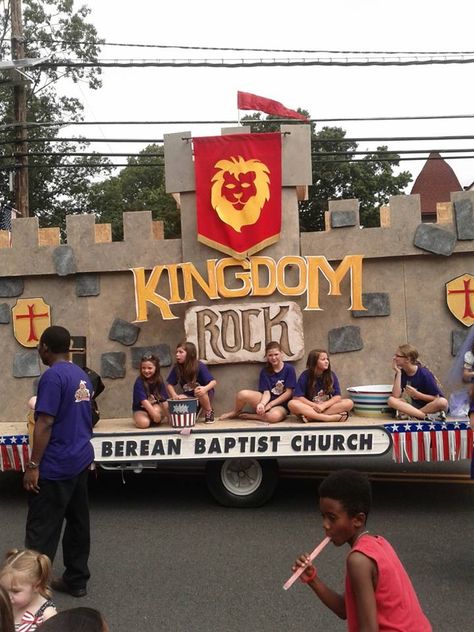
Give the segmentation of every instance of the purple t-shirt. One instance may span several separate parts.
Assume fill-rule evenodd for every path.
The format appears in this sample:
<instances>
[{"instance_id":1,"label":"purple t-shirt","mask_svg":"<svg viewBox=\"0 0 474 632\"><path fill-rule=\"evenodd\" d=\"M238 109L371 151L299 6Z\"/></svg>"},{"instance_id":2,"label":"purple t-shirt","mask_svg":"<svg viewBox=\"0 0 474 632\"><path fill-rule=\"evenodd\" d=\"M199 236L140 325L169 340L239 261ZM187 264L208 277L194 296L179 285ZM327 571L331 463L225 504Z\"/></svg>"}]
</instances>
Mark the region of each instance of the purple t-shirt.
<instances>
[{"instance_id":1,"label":"purple t-shirt","mask_svg":"<svg viewBox=\"0 0 474 632\"><path fill-rule=\"evenodd\" d=\"M39 381L35 411L35 420L40 413L54 417L50 438L40 463L40 478L56 480L72 478L84 470L94 459L93 447L90 441L92 436L92 419L90 398L93 391L92 385L87 375L81 368L74 364L66 361L59 361L45 371Z\"/></svg>"},{"instance_id":2,"label":"purple t-shirt","mask_svg":"<svg viewBox=\"0 0 474 632\"><path fill-rule=\"evenodd\" d=\"M261 392L268 391L270 392L270 402L284 393L287 388L295 389L296 383L296 373L294 367L285 362L283 368L278 372L272 372L265 368L261 370L260 374L258 390Z\"/></svg>"},{"instance_id":3,"label":"purple t-shirt","mask_svg":"<svg viewBox=\"0 0 474 632\"><path fill-rule=\"evenodd\" d=\"M143 410L141 402L147 399L151 404L155 404L167 399L168 397L165 384L162 382L158 385L149 385L150 394L147 395L142 377L138 377L134 383L132 409L134 411Z\"/></svg>"},{"instance_id":4,"label":"purple t-shirt","mask_svg":"<svg viewBox=\"0 0 474 632\"><path fill-rule=\"evenodd\" d=\"M324 391L322 377L317 377L310 393L308 392L309 370L307 369L300 375L294 393L294 397L304 397L310 401L319 402L323 402L337 395L341 395L340 385L337 377L335 373L331 371L333 382L333 390L330 394Z\"/></svg>"},{"instance_id":5,"label":"purple t-shirt","mask_svg":"<svg viewBox=\"0 0 474 632\"><path fill-rule=\"evenodd\" d=\"M403 390L408 383L417 390L424 394L435 396L443 396L439 386L430 370L422 366L418 366L416 373L412 376L408 376L402 369L401 374L401 389ZM426 405L427 401L412 398L412 402L414 406L419 407Z\"/></svg>"},{"instance_id":6,"label":"purple t-shirt","mask_svg":"<svg viewBox=\"0 0 474 632\"><path fill-rule=\"evenodd\" d=\"M194 397L194 389L199 386L205 386L214 379L206 365L202 362L198 360L198 370L196 378L194 382L185 383L183 379L179 378L176 368L174 366L167 377L167 382L173 386L179 383L185 395L189 397ZM214 389L212 389L207 393L210 397L214 394Z\"/></svg>"}]
</instances>

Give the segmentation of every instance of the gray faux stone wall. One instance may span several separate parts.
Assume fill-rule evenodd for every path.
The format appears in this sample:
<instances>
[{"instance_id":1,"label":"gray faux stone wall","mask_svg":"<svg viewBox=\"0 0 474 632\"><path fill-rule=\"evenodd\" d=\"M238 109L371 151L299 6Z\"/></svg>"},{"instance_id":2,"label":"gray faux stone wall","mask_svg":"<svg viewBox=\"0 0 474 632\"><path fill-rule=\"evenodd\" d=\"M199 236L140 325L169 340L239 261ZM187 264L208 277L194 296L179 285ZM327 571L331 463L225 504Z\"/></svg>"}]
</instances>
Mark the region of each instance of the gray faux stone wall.
<instances>
[{"instance_id":1,"label":"gray faux stone wall","mask_svg":"<svg viewBox=\"0 0 474 632\"><path fill-rule=\"evenodd\" d=\"M5 303L1 304L0 305L0 324L9 324L11 320L11 310L9 305Z\"/></svg>"},{"instance_id":2,"label":"gray faux stone wall","mask_svg":"<svg viewBox=\"0 0 474 632\"><path fill-rule=\"evenodd\" d=\"M122 378L125 376L126 371L125 367L126 357L124 352L108 352L101 355L101 377L113 379Z\"/></svg>"},{"instance_id":3,"label":"gray faux stone wall","mask_svg":"<svg viewBox=\"0 0 474 632\"><path fill-rule=\"evenodd\" d=\"M87 274L78 274L76 277L76 296L80 297L97 296L100 294L100 278L99 274L93 273Z\"/></svg>"},{"instance_id":4,"label":"gray faux stone wall","mask_svg":"<svg viewBox=\"0 0 474 632\"><path fill-rule=\"evenodd\" d=\"M36 349L32 350L26 350L15 353L13 360L13 376L17 378L35 377L40 375L40 362L38 353Z\"/></svg>"},{"instance_id":5,"label":"gray faux stone wall","mask_svg":"<svg viewBox=\"0 0 474 632\"><path fill-rule=\"evenodd\" d=\"M73 274L77 272L77 267L73 250L70 246L64 245L56 248L53 252L53 261L56 272L59 276L65 276Z\"/></svg>"},{"instance_id":6,"label":"gray faux stone wall","mask_svg":"<svg viewBox=\"0 0 474 632\"><path fill-rule=\"evenodd\" d=\"M362 293L362 302L367 311L357 310L352 311L352 316L355 318L369 317L388 316L390 315L390 298L388 293Z\"/></svg>"},{"instance_id":7,"label":"gray faux stone wall","mask_svg":"<svg viewBox=\"0 0 474 632\"><path fill-rule=\"evenodd\" d=\"M159 344L143 347L135 347L131 349L132 361L132 367L135 369L139 369L142 357L148 354L153 355L159 359L160 365L162 367L170 366L172 362L169 344Z\"/></svg>"},{"instance_id":8,"label":"gray faux stone wall","mask_svg":"<svg viewBox=\"0 0 474 632\"><path fill-rule=\"evenodd\" d=\"M117 341L124 345L129 346L135 344L138 338L140 331L140 327L117 317L113 323L109 333L109 339Z\"/></svg>"},{"instance_id":9,"label":"gray faux stone wall","mask_svg":"<svg viewBox=\"0 0 474 632\"><path fill-rule=\"evenodd\" d=\"M4 277L0 279L0 297L7 298L11 298L20 296L24 291L24 282L22 278L18 277Z\"/></svg>"},{"instance_id":10,"label":"gray faux stone wall","mask_svg":"<svg viewBox=\"0 0 474 632\"><path fill-rule=\"evenodd\" d=\"M331 329L328 334L328 341L329 353L341 353L360 350L364 347L359 327L353 326L346 326L341 328Z\"/></svg>"},{"instance_id":11,"label":"gray faux stone wall","mask_svg":"<svg viewBox=\"0 0 474 632\"><path fill-rule=\"evenodd\" d=\"M456 237L454 233L445 230L433 225L427 224L420 224L417 228L415 233L414 244L417 247L427 251L438 255L449 256L453 253L454 248L456 244Z\"/></svg>"}]
</instances>

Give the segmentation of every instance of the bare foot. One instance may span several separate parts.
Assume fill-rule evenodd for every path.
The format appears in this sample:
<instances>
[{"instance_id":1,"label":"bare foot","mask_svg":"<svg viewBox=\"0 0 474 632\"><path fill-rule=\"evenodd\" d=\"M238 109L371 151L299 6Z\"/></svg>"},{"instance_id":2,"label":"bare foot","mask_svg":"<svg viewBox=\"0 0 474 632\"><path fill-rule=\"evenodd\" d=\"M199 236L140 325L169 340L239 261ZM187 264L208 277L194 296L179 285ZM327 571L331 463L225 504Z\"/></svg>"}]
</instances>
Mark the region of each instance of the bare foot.
<instances>
[{"instance_id":1,"label":"bare foot","mask_svg":"<svg viewBox=\"0 0 474 632\"><path fill-rule=\"evenodd\" d=\"M220 415L219 420L224 420L238 418L239 416L239 412L233 410L231 411Z\"/></svg>"}]
</instances>

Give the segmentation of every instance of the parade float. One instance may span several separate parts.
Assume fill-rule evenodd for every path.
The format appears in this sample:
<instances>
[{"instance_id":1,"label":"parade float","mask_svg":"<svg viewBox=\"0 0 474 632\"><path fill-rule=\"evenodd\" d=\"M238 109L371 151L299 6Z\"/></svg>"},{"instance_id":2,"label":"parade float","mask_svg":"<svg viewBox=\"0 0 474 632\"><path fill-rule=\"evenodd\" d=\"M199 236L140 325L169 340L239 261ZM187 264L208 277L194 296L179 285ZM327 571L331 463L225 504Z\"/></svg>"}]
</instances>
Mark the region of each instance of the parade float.
<instances>
[{"instance_id":1,"label":"parade float","mask_svg":"<svg viewBox=\"0 0 474 632\"><path fill-rule=\"evenodd\" d=\"M13 219L11 233L0 231L0 337L4 370L0 388L0 468L22 470L28 458L29 437L26 428L26 403L34 393L42 368L36 349L41 332L52 323L67 326L73 337L72 360L99 372L106 387L100 398L101 419L94 429L93 442L97 465L118 470L156 468L162 463L205 460L210 490L221 503L250 507L266 501L276 485L279 457L337 457L391 454L396 462L450 461L470 458L473 437L467 418L454 418L444 422L399 422L391 418L383 400L392 381L391 357L398 345L408 341L420 350L423 360L443 382L474 318L474 241L474 191L453 192L450 201L438 205L436 223L422 223L419 196L394 196L380 211L380 227L365 228L360 225L358 200L329 200L325 231L299 233L298 206L312 182L310 124L282 125L279 133L252 134L244 127L225 129L218 137L194 138L187 132L165 135L166 190L178 200L182 239L163 239L163 226L146 211L123 213L123 241L112 241L110 224L96 224L94 215L67 215L65 237L56 228L40 229L36 218ZM236 390L256 386L266 343L275 339L299 374L304 368L307 354L313 348L327 349L342 385L355 400L355 413L344 424L303 424L293 417L274 425L239 419L218 421L210 428L195 419L138 431L131 419L131 396L141 357L147 352L159 356L164 377L173 363L176 344L185 338L196 344L200 358L210 366L217 383L214 405L217 414L229 409Z\"/></svg>"}]
</instances>

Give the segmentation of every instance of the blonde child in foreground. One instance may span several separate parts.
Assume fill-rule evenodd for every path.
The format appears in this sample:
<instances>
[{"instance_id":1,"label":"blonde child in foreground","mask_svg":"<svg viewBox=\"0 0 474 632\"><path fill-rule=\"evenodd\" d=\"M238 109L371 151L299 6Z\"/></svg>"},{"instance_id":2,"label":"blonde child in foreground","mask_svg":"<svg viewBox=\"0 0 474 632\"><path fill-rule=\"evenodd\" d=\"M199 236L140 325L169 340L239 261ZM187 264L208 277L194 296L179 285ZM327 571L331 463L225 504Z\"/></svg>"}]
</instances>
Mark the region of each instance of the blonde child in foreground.
<instances>
[{"instance_id":1,"label":"blonde child in foreground","mask_svg":"<svg viewBox=\"0 0 474 632\"><path fill-rule=\"evenodd\" d=\"M371 507L371 488L368 479L357 471L343 470L331 473L319 486L319 504L323 520L323 529L335 546L350 545L350 550L346 559L345 593L341 595L329 588L319 577L307 554L301 555L292 567L293 572L305 566L301 581L309 586L324 604L342 619L347 619L348 632L431 632L432 628L422 610L410 579L400 560L391 545L381 536L369 533L366 527L367 517Z\"/></svg>"},{"instance_id":2,"label":"blonde child in foreground","mask_svg":"<svg viewBox=\"0 0 474 632\"><path fill-rule=\"evenodd\" d=\"M0 584L9 594L12 604L15 626L15 630L23 632L35 632L41 625L45 621L56 614L56 609L51 597L51 592L48 585L51 571L51 562L47 556L28 549L20 551L15 549L7 553L5 562L0 572Z\"/></svg>"}]
</instances>

